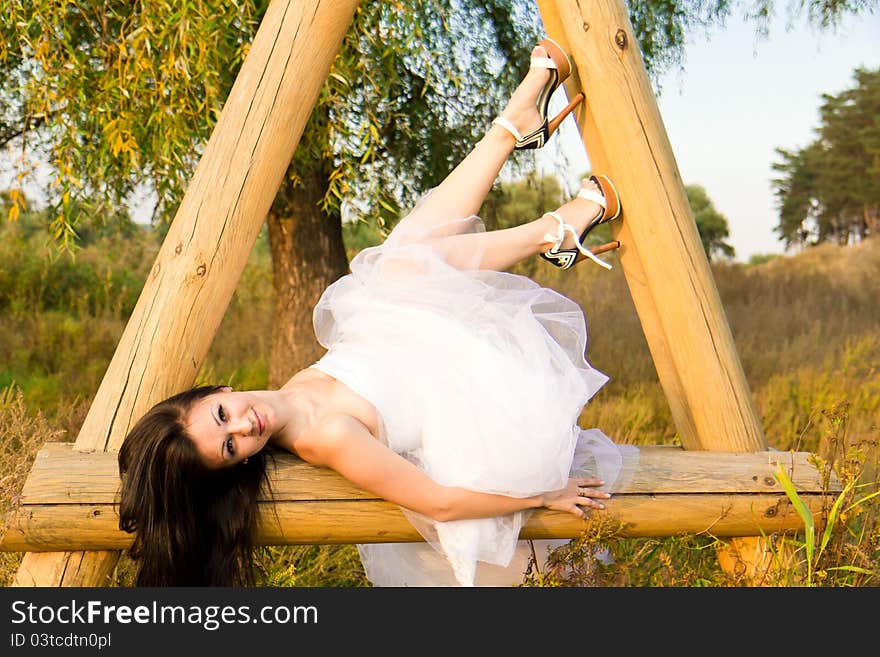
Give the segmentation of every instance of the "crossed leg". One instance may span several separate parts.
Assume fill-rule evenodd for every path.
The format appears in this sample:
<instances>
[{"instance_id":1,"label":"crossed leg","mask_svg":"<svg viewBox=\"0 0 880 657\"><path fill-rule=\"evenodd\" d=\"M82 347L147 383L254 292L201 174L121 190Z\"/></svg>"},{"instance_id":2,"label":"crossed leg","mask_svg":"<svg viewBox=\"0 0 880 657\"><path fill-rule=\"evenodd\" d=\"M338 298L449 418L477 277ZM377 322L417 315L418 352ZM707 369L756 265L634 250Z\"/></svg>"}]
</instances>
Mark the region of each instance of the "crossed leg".
<instances>
[{"instance_id":1,"label":"crossed leg","mask_svg":"<svg viewBox=\"0 0 880 657\"><path fill-rule=\"evenodd\" d=\"M440 225L452 218L467 218L477 214L505 162L514 149L515 138L501 126L493 125L473 149L406 219L410 224ZM450 265L464 268L474 266L474 253L479 254L479 268L503 271L522 260L548 250L554 243L546 238L557 233L558 221L546 215L516 227L485 232L438 235L428 240L432 246L443 254ZM551 73L546 69L532 68L519 86L501 114L525 133L540 125L541 120L536 105L536 99ZM576 198L557 210L568 223L581 231L601 208L587 199ZM532 56L546 57L546 51L537 46ZM574 243L569 236L562 246L566 249Z\"/></svg>"},{"instance_id":2,"label":"crossed leg","mask_svg":"<svg viewBox=\"0 0 880 657\"><path fill-rule=\"evenodd\" d=\"M515 140L511 134L498 126L493 126L465 159L431 194L426 200L435 202L437 210L449 216L450 205L454 206L451 216L468 217L477 214L504 162L513 150ZM478 268L503 271L520 261L549 248L549 244L544 240L544 234L553 227L543 219L509 228L491 231L459 234L437 237L430 240L433 247L443 253L448 263L454 266L473 266L475 253L479 255Z\"/></svg>"}]
</instances>

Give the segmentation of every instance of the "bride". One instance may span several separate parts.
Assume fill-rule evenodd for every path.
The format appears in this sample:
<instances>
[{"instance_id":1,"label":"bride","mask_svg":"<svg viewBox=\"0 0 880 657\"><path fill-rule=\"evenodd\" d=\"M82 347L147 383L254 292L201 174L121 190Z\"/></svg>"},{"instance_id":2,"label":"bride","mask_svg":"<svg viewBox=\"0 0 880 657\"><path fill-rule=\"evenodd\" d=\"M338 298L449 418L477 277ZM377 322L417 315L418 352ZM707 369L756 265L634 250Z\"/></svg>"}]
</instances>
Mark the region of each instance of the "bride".
<instances>
[{"instance_id":1,"label":"bride","mask_svg":"<svg viewBox=\"0 0 880 657\"><path fill-rule=\"evenodd\" d=\"M597 429L585 430L576 425L581 409L608 378L585 361L586 327L582 311L573 301L526 278L504 271L534 254L563 269L587 258L608 267L581 243L592 228L620 216L621 203L608 177L590 176L573 200L535 220L507 229L487 232L476 213L512 150L541 147L583 97L580 93L557 117L548 118L549 98L571 72L571 60L556 43L547 38L533 49L530 69L501 114L465 159L394 228L382 245L362 250L352 261L350 273L329 286L314 309L315 331L327 354L276 390L234 391L227 387L204 386L184 391L154 406L131 430L118 453L122 483L120 527L135 534L130 554L138 563L137 585L252 585L252 557L260 498L268 487L266 446L290 451L309 463L330 467L356 485L400 506L425 543L358 545L368 579L376 586L509 585L520 582L530 550L517 536L530 510L544 507L585 517L585 509L600 509L623 465L624 451Z\"/></svg>"}]
</instances>

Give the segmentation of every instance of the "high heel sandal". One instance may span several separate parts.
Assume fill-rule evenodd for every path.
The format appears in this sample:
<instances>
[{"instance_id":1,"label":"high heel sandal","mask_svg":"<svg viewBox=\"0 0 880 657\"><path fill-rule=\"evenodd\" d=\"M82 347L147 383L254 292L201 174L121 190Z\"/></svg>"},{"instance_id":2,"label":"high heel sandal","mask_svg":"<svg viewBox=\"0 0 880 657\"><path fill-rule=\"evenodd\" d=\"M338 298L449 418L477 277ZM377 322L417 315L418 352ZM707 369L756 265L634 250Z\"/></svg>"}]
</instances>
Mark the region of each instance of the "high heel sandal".
<instances>
[{"instance_id":1,"label":"high heel sandal","mask_svg":"<svg viewBox=\"0 0 880 657\"><path fill-rule=\"evenodd\" d=\"M515 150L533 149L542 148L562 122L585 97L584 93L578 93L568 105L552 119L548 119L550 99L553 93L570 75L572 68L571 60L562 48L553 39L547 38L538 43L548 52L548 58L531 57L530 68L548 68L551 75L539 94L536 104L542 123L539 127L523 136L513 123L501 115L497 117L491 123L501 125L516 138Z\"/></svg>"},{"instance_id":2,"label":"high heel sandal","mask_svg":"<svg viewBox=\"0 0 880 657\"><path fill-rule=\"evenodd\" d=\"M579 235L573 227L565 221L559 213L554 211L545 213L556 218L559 223L557 234L548 233L544 239L555 243L548 251L539 255L559 268L566 269L582 259L580 255L587 257L606 269L612 269L610 264L596 257L596 253L600 253L620 247L619 242L611 242L590 250L584 247L583 242L587 235L597 226L617 218L621 214L622 206L616 189L608 176L590 176L589 180L598 186L599 192L582 187L576 196L592 201L600 206L600 211L587 225L583 232ZM572 234L575 244L575 248L561 249L567 231Z\"/></svg>"}]
</instances>

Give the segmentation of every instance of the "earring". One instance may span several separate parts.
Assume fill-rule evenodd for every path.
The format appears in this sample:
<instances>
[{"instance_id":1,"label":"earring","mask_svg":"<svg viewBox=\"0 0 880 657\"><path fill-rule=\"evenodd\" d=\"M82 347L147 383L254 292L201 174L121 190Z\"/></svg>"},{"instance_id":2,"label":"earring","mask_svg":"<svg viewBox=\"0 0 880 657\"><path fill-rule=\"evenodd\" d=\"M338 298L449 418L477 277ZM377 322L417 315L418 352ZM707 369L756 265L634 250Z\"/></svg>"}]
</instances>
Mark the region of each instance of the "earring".
<instances>
[{"instance_id":1,"label":"earring","mask_svg":"<svg viewBox=\"0 0 880 657\"><path fill-rule=\"evenodd\" d=\"M248 463L248 459L247 457L242 460L242 463L246 465Z\"/></svg>"}]
</instances>

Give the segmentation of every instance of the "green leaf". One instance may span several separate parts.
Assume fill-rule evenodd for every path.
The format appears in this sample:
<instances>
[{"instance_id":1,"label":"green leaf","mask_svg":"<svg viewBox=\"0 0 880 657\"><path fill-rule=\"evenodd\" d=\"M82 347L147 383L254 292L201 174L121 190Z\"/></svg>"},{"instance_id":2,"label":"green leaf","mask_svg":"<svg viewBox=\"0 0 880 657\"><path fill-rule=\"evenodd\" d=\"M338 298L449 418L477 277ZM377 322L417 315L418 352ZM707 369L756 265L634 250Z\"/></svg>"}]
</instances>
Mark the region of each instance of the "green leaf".
<instances>
[{"instance_id":1,"label":"green leaf","mask_svg":"<svg viewBox=\"0 0 880 657\"><path fill-rule=\"evenodd\" d=\"M780 483L798 514L801 518L805 527L805 535L804 544L806 555L808 572L807 579L810 586L812 582L812 570L815 541L815 524L813 516L809 509L798 495L794 485L781 463L777 462L776 470L774 474L776 478Z\"/></svg>"},{"instance_id":2,"label":"green leaf","mask_svg":"<svg viewBox=\"0 0 880 657\"><path fill-rule=\"evenodd\" d=\"M819 548L819 557L823 553L825 548L829 542L840 513L840 509L846 497L851 490L854 482L849 482L840 493L836 499L830 510Z\"/></svg>"}]
</instances>

